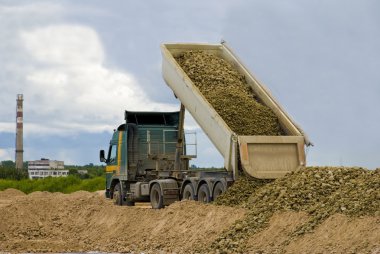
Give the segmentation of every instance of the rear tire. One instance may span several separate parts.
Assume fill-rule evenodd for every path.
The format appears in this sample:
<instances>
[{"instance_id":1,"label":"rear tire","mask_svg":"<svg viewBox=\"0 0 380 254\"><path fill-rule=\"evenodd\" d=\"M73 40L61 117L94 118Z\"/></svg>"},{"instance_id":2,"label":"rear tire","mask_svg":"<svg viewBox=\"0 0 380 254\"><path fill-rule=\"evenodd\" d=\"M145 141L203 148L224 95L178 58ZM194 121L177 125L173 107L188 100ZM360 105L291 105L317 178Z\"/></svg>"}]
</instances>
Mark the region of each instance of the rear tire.
<instances>
[{"instance_id":1,"label":"rear tire","mask_svg":"<svg viewBox=\"0 0 380 254\"><path fill-rule=\"evenodd\" d=\"M183 191L182 196L182 200L195 200L195 192L191 183L190 183L186 185Z\"/></svg>"},{"instance_id":2,"label":"rear tire","mask_svg":"<svg viewBox=\"0 0 380 254\"><path fill-rule=\"evenodd\" d=\"M213 192L213 200L215 201L219 195L220 196L223 192L224 193L225 190L223 184L220 182L218 182L215 186Z\"/></svg>"},{"instance_id":3,"label":"rear tire","mask_svg":"<svg viewBox=\"0 0 380 254\"><path fill-rule=\"evenodd\" d=\"M160 185L157 183L155 183L152 187L150 193L150 199L151 205L153 209L160 209L164 207L163 202L163 197Z\"/></svg>"},{"instance_id":4,"label":"rear tire","mask_svg":"<svg viewBox=\"0 0 380 254\"><path fill-rule=\"evenodd\" d=\"M198 191L198 201L202 202L203 203L209 203L211 201L210 192L208 187L207 184L202 184Z\"/></svg>"},{"instance_id":5,"label":"rear tire","mask_svg":"<svg viewBox=\"0 0 380 254\"><path fill-rule=\"evenodd\" d=\"M117 183L115 187L113 192L113 196L114 204L117 205L121 206L122 204L122 196L120 183Z\"/></svg>"}]
</instances>

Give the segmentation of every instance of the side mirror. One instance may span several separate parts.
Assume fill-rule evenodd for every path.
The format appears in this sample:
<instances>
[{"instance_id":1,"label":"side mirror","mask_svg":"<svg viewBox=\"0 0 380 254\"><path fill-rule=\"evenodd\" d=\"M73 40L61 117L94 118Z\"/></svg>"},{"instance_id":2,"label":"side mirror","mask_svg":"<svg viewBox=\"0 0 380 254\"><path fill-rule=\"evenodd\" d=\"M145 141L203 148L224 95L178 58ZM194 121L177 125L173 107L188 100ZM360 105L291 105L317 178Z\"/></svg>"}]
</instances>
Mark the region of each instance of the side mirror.
<instances>
[{"instance_id":1,"label":"side mirror","mask_svg":"<svg viewBox=\"0 0 380 254\"><path fill-rule=\"evenodd\" d=\"M100 161L101 162L106 162L105 155L105 154L104 150L100 150L100 155L99 153Z\"/></svg>"}]
</instances>

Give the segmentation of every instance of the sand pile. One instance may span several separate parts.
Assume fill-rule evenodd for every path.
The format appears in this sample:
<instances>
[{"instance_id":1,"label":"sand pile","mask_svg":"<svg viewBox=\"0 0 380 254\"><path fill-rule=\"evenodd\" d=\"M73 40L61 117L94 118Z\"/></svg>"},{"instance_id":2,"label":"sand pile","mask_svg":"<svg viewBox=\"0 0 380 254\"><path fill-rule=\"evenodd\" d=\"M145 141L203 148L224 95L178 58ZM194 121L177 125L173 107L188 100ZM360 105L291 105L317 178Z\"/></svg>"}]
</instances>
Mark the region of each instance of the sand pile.
<instances>
[{"instance_id":1,"label":"sand pile","mask_svg":"<svg viewBox=\"0 0 380 254\"><path fill-rule=\"evenodd\" d=\"M21 191L17 190L17 189L10 188L0 192L0 199L9 199L18 197L26 195Z\"/></svg>"},{"instance_id":2,"label":"sand pile","mask_svg":"<svg viewBox=\"0 0 380 254\"><path fill-rule=\"evenodd\" d=\"M271 136L280 135L284 135L277 118L271 109L259 102L256 96L248 86L243 75L238 72L225 60L214 55L201 51L188 51L176 58L179 64L200 91L232 130L239 135L267 135Z\"/></svg>"},{"instance_id":3,"label":"sand pile","mask_svg":"<svg viewBox=\"0 0 380 254\"><path fill-rule=\"evenodd\" d=\"M178 202L162 210L145 209L134 207L122 207L114 206L111 201L104 198L97 193L90 193L82 191L68 194L41 192L35 192L15 199L3 194L13 192L8 190L0 193L4 201L8 198L11 202L4 206L0 207L0 251L13 252L80 252L91 251L114 252L156 253L160 251L182 253L188 253L195 248L210 245L223 231L228 229L236 220L242 219L245 213L245 209L236 209L229 207L218 207L211 205L206 205L191 201Z\"/></svg>"}]
</instances>

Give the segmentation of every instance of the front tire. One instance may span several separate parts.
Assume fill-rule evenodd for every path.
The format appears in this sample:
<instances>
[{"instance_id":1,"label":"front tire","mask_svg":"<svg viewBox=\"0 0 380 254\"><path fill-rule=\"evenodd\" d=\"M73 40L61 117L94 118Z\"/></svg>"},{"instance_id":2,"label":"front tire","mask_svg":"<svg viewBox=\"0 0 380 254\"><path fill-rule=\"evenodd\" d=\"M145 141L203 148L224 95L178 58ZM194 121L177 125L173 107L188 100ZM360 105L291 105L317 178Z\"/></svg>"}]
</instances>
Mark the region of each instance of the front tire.
<instances>
[{"instance_id":1,"label":"front tire","mask_svg":"<svg viewBox=\"0 0 380 254\"><path fill-rule=\"evenodd\" d=\"M151 205L153 209L160 209L164 207L163 201L163 197L160 185L157 183L155 183L152 187L150 193L150 199Z\"/></svg>"},{"instance_id":2,"label":"front tire","mask_svg":"<svg viewBox=\"0 0 380 254\"><path fill-rule=\"evenodd\" d=\"M114 204L117 205L121 206L122 204L122 196L120 183L117 183L115 187L113 192L113 196Z\"/></svg>"}]
</instances>

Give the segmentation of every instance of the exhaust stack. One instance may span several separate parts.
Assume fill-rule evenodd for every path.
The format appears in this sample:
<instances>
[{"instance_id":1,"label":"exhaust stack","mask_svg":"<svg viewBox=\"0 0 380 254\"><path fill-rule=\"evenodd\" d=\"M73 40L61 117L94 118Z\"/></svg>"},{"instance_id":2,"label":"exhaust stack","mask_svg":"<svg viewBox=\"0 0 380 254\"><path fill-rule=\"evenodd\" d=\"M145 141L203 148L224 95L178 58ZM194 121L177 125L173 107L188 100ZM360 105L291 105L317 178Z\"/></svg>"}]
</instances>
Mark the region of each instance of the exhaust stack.
<instances>
[{"instance_id":1,"label":"exhaust stack","mask_svg":"<svg viewBox=\"0 0 380 254\"><path fill-rule=\"evenodd\" d=\"M22 169L23 167L23 116L23 94L18 94L17 97L16 118L16 142L15 159L16 169Z\"/></svg>"}]
</instances>

